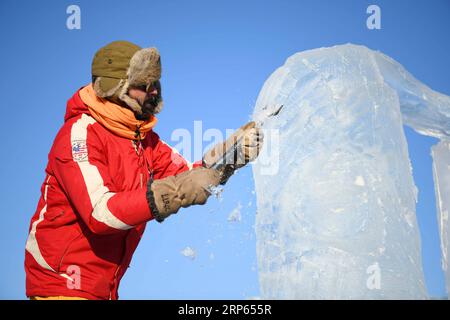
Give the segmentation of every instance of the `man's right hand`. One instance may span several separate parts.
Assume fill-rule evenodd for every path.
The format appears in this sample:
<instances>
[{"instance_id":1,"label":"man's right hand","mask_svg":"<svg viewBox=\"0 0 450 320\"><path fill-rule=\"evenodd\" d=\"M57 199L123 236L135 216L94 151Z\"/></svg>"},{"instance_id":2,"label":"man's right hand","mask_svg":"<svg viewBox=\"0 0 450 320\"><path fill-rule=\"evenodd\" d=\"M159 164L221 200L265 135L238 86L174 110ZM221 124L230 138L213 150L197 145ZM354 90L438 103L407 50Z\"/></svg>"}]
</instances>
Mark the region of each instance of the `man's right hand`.
<instances>
[{"instance_id":1,"label":"man's right hand","mask_svg":"<svg viewBox=\"0 0 450 320\"><path fill-rule=\"evenodd\" d=\"M215 168L221 173L221 184L225 184L231 175L238 169L250 162L256 159L263 145L263 134L260 128L256 124L255 122L251 121L241 127L232 134L225 142L216 144L203 155L203 165L207 168ZM228 157L228 152L232 156Z\"/></svg>"},{"instance_id":2,"label":"man's right hand","mask_svg":"<svg viewBox=\"0 0 450 320\"><path fill-rule=\"evenodd\" d=\"M170 176L163 179L148 182L147 198L153 215L158 222L161 222L170 215L177 212L180 208L198 204L202 205L205 204L207 199L210 195L210 187L217 186L220 181L220 175L217 170L200 167L193 169L174 176Z\"/></svg>"}]
</instances>

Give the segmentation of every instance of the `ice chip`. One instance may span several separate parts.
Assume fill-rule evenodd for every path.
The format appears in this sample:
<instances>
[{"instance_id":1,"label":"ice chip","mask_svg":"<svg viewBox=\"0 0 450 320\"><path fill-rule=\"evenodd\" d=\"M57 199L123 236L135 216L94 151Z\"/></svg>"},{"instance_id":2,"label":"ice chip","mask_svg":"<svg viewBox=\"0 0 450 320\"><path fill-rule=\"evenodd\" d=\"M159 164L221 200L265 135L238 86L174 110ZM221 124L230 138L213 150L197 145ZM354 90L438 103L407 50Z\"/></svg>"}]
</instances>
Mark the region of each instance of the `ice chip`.
<instances>
[{"instance_id":1,"label":"ice chip","mask_svg":"<svg viewBox=\"0 0 450 320\"><path fill-rule=\"evenodd\" d=\"M210 185L205 189L209 192L209 193L218 199L221 200L222 198L221 196L223 191L223 187L219 185L218 186Z\"/></svg>"},{"instance_id":2,"label":"ice chip","mask_svg":"<svg viewBox=\"0 0 450 320\"><path fill-rule=\"evenodd\" d=\"M195 250L188 246L184 248L180 253L184 256L193 260L196 258L196 254Z\"/></svg>"},{"instance_id":3,"label":"ice chip","mask_svg":"<svg viewBox=\"0 0 450 320\"><path fill-rule=\"evenodd\" d=\"M240 202L239 202L236 207L232 210L227 219L229 223L230 222L237 222L241 221L241 212L242 206Z\"/></svg>"}]
</instances>

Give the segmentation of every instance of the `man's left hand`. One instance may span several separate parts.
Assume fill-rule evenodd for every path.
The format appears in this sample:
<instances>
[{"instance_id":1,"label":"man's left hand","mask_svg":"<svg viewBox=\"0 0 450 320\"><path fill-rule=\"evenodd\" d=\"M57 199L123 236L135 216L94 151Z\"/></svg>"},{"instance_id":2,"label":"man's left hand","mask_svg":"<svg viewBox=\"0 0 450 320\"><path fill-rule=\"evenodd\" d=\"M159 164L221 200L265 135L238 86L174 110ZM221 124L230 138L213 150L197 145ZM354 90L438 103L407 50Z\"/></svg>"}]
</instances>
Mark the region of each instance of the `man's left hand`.
<instances>
[{"instance_id":1,"label":"man's left hand","mask_svg":"<svg viewBox=\"0 0 450 320\"><path fill-rule=\"evenodd\" d=\"M255 122L252 121L241 127L223 143L219 143L205 153L203 157L203 162L205 167L218 169L222 176L221 183L224 184L233 173L237 169L256 159L263 145L263 135L261 129L257 127Z\"/></svg>"}]
</instances>

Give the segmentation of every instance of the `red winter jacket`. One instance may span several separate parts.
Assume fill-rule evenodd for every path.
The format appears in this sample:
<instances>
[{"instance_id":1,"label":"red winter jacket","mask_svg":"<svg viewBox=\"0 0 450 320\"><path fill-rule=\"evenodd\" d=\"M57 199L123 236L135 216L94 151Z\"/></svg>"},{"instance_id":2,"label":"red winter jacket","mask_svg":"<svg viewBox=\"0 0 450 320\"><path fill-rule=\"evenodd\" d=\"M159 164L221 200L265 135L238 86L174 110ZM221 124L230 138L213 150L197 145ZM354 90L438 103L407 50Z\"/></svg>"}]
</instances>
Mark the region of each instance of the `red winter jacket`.
<instances>
[{"instance_id":1,"label":"red winter jacket","mask_svg":"<svg viewBox=\"0 0 450 320\"><path fill-rule=\"evenodd\" d=\"M177 174L189 169L191 165L173 149L162 141L156 133L150 130L140 147L130 140L117 136L94 120L77 92L68 102L64 124L58 133L49 154L45 180L41 189L41 196L35 213L31 220L29 234L26 244L25 263L27 296L74 296L92 299L118 299L117 291L120 281L130 263L133 254L143 234L147 221L153 219L146 197L146 186L151 170L155 180Z\"/></svg>"}]
</instances>

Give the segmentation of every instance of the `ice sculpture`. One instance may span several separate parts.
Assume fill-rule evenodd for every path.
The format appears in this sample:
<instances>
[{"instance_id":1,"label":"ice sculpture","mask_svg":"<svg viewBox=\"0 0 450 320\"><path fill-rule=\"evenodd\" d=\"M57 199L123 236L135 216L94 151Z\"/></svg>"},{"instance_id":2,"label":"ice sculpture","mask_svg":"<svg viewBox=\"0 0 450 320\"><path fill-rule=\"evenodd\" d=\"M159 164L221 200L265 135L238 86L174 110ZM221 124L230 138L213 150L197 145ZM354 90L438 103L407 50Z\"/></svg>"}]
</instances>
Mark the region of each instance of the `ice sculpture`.
<instances>
[{"instance_id":1,"label":"ice sculpture","mask_svg":"<svg viewBox=\"0 0 450 320\"><path fill-rule=\"evenodd\" d=\"M403 123L413 127L418 132L441 138L450 137L450 98L434 91L419 82L400 65L389 57L361 46L344 45L301 52L290 57L283 66L277 69L264 84L257 101L253 117L268 132L278 132L279 144L255 163L253 167L257 197L256 229L258 266L261 294L262 298L289 299L395 299L399 298L420 299L427 297L422 268L420 241L415 212L417 190L413 181ZM276 174L266 174L262 162L280 164Z\"/></svg>"}]
</instances>

